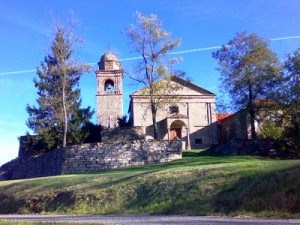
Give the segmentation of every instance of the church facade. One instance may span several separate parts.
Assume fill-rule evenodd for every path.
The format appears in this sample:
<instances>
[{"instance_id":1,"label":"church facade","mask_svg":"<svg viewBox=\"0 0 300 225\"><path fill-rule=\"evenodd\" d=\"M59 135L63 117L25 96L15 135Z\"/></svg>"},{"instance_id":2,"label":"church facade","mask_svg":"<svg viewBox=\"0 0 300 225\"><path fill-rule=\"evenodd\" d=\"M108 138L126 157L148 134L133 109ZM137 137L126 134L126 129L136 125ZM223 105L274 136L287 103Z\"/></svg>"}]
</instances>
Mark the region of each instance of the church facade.
<instances>
[{"instance_id":1,"label":"church facade","mask_svg":"<svg viewBox=\"0 0 300 225\"><path fill-rule=\"evenodd\" d=\"M158 139L164 139L166 140L179 139L183 140L183 149L198 148L202 148L216 143L217 139L216 124L216 119L215 94L212 93L200 87L177 76L171 76L158 82L163 83L168 83L164 85L160 84L163 87L168 86L169 88L163 89L163 93L158 93L154 96L157 102L159 98L162 103L158 108L156 117L157 119L158 135ZM130 95L131 101L129 109L131 122L134 127L141 127L147 139L153 139L152 113L151 113L149 93L147 95L147 87Z\"/></svg>"},{"instance_id":2,"label":"church facade","mask_svg":"<svg viewBox=\"0 0 300 225\"><path fill-rule=\"evenodd\" d=\"M183 144L183 149L198 148L202 148L217 143L216 107L215 102L215 94L177 76L173 75L159 81L158 86L162 86L156 94L154 98L158 105L157 114L158 139L168 140L177 139L181 139ZM99 64L99 70L96 71L97 81L97 114L98 124L106 128L112 128L117 126L117 119L122 117L123 104L122 97L122 83L123 75L121 66L116 57L110 53L106 53L101 58ZM130 95L130 103L128 112L130 116L129 120L132 126L141 129L147 141L153 139L152 113L151 112L149 91L146 87Z\"/></svg>"}]
</instances>

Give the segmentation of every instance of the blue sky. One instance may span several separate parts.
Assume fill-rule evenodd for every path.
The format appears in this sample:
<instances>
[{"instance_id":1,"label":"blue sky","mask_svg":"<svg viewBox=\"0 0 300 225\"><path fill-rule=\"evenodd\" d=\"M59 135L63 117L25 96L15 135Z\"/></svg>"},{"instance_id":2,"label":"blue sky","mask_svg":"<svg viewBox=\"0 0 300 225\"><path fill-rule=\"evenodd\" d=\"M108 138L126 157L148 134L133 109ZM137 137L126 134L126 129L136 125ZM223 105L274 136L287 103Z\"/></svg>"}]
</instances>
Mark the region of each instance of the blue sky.
<instances>
[{"instance_id":1,"label":"blue sky","mask_svg":"<svg viewBox=\"0 0 300 225\"><path fill-rule=\"evenodd\" d=\"M250 33L254 32L263 37L270 40L270 48L277 54L280 59L284 59L286 54L295 50L300 46L300 1L296 0L191 0L142 0L125 0L121 1L115 0L106 1L102 0L16 0L12 1L0 0L0 142L0 165L16 157L18 152L18 137L30 131L25 124L28 117L25 109L27 104L35 104L36 90L32 81L36 75L34 71L48 52L52 40L51 13L54 18L64 20L71 11L80 22L77 32L83 39L84 43L75 53L77 58L85 62L92 63L98 62L102 54L107 51L107 46L118 55L119 59L126 59L137 56L129 49L128 42L122 31L134 22L134 13L139 10L143 15L154 13L162 20L164 28L172 33L173 38L182 38L182 44L175 51L182 52L183 61L178 64L176 68L186 72L193 82L217 94L219 74L215 69L217 65L211 54L217 47L228 42L238 32L246 31ZM96 83L94 71L97 67L93 63L91 72L83 75L80 85L82 92L83 105L95 108L95 101ZM125 76L124 81L124 110L127 111L128 103L128 95L139 88ZM130 69L135 60L123 60L122 64L126 71Z\"/></svg>"}]
</instances>

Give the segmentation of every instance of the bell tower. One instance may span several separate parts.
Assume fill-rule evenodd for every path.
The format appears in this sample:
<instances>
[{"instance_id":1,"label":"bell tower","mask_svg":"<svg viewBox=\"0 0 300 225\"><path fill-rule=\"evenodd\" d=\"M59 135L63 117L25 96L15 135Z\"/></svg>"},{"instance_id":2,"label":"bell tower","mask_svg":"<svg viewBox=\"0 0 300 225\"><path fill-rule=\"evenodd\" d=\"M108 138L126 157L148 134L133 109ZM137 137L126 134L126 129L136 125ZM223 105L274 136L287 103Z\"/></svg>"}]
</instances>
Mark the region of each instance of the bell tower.
<instances>
[{"instance_id":1,"label":"bell tower","mask_svg":"<svg viewBox=\"0 0 300 225\"><path fill-rule=\"evenodd\" d=\"M99 70L95 71L97 80L97 91L96 95L97 115L97 123L104 128L113 128L118 126L117 119L122 118L123 112L122 84L123 78L123 71L120 63L115 55L109 52L102 55L99 64Z\"/></svg>"}]
</instances>

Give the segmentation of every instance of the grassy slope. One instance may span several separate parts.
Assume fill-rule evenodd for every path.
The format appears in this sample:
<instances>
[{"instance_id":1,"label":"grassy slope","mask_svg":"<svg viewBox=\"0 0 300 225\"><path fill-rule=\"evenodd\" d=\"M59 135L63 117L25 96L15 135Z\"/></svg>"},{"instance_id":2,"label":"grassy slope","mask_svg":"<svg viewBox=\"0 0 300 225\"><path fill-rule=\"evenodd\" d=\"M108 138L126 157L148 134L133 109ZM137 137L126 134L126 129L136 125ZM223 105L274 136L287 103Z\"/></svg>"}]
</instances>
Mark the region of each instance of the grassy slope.
<instances>
[{"instance_id":1,"label":"grassy slope","mask_svg":"<svg viewBox=\"0 0 300 225\"><path fill-rule=\"evenodd\" d=\"M94 214L119 213L177 214L206 215L248 215L290 217L300 217L300 160L273 160L248 156L211 156L199 151L184 152L185 158L168 163L122 169L103 172L95 174L88 174L68 175L25 180L0 182L0 213L90 213Z\"/></svg>"}]
</instances>

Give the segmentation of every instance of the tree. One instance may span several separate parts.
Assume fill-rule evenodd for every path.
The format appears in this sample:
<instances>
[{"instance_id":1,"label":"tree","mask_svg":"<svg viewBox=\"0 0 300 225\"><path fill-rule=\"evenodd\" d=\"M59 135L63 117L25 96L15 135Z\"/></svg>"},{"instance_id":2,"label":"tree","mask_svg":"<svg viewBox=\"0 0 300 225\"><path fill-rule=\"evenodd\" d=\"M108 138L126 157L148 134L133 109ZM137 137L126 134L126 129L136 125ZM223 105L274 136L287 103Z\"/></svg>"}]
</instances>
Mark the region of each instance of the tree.
<instances>
[{"instance_id":1,"label":"tree","mask_svg":"<svg viewBox=\"0 0 300 225\"><path fill-rule=\"evenodd\" d=\"M283 85L281 89L281 95L279 99L283 106L283 113L288 122L287 125L287 130L288 134L294 141L296 145L300 149L300 48L295 51L294 53L288 54L284 64L285 71L285 75Z\"/></svg>"},{"instance_id":2,"label":"tree","mask_svg":"<svg viewBox=\"0 0 300 225\"><path fill-rule=\"evenodd\" d=\"M133 51L141 55L141 60L137 62L135 73L129 76L137 82L143 84L150 98L150 107L152 116L153 134L154 139L158 138L157 130L156 115L158 109L165 99L161 97L163 91L170 87L167 77L171 74L170 70L175 63L180 59L178 58L168 59L167 55L176 47L180 45L180 40L172 40L171 34L162 28L162 24L156 15L152 14L148 16L143 16L139 13L136 13L136 21L137 25L131 25L125 32L130 41L130 44ZM165 79L164 85L157 81Z\"/></svg>"},{"instance_id":3,"label":"tree","mask_svg":"<svg viewBox=\"0 0 300 225\"><path fill-rule=\"evenodd\" d=\"M27 111L29 114L29 118L27 122L28 127L41 136L45 141L49 148L60 146L64 147L69 143L78 143L82 141L87 134L81 129L84 124L88 122L93 113L89 107L85 108L81 108L82 101L80 97L79 80L84 71L88 71L88 65L80 62L76 62L72 57L75 45L80 41L73 33L75 26L74 22L67 25L55 25L55 37L51 47L51 53L46 56L37 71L38 79L34 79L35 86L38 90L37 106L33 106L27 105Z\"/></svg>"},{"instance_id":4,"label":"tree","mask_svg":"<svg viewBox=\"0 0 300 225\"><path fill-rule=\"evenodd\" d=\"M118 126L121 128L128 127L130 125L127 119L127 115L123 115L121 118L119 116L118 121Z\"/></svg>"},{"instance_id":5,"label":"tree","mask_svg":"<svg viewBox=\"0 0 300 225\"><path fill-rule=\"evenodd\" d=\"M256 139L255 121L257 114L257 110L259 110L259 105L255 104L256 100L261 99L265 99L273 88L277 87L279 81L281 68L280 64L276 56L268 47L267 41L255 34L248 35L244 32L242 33L238 33L233 39L229 41L227 45L223 45L221 49L213 53L213 57L217 59L219 64L218 70L221 72L221 88L227 90L232 101L232 105L237 109L246 108L250 118L251 132L252 139Z\"/></svg>"},{"instance_id":6,"label":"tree","mask_svg":"<svg viewBox=\"0 0 300 225\"><path fill-rule=\"evenodd\" d=\"M88 143L101 142L101 126L99 125L94 124L90 122L88 122L83 126L82 130L84 130L87 135L86 136L84 140L84 143Z\"/></svg>"}]
</instances>

